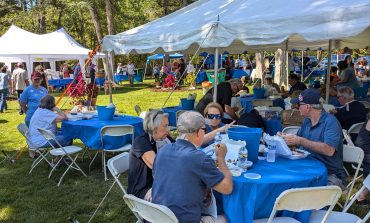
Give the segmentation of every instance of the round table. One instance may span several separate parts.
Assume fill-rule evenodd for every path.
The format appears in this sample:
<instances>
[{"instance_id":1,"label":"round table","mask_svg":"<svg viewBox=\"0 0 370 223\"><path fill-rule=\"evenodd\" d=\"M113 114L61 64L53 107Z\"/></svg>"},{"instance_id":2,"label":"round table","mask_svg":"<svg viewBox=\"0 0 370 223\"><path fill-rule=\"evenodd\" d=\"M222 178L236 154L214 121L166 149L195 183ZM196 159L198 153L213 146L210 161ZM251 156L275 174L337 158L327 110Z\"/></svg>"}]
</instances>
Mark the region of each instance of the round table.
<instances>
[{"instance_id":1,"label":"round table","mask_svg":"<svg viewBox=\"0 0 370 223\"><path fill-rule=\"evenodd\" d=\"M236 222L246 223L253 222L253 219L268 218L273 208L274 203L277 197L284 191L288 189L295 188L322 186L327 185L327 171L324 164L310 156L304 159L292 160L278 156L275 163L271 163L261 160L254 165L252 169L246 172L261 174L261 179L250 179L244 178L243 174L239 177L233 177L233 192L229 195L223 195L223 205L224 211L229 223L238 223ZM280 215L293 217L302 222L308 222L311 211L306 211L298 213L285 211L278 213Z\"/></svg>"},{"instance_id":2,"label":"round table","mask_svg":"<svg viewBox=\"0 0 370 223\"><path fill-rule=\"evenodd\" d=\"M62 121L62 132L65 137L69 139L74 139L78 138L88 147L92 149L102 149L100 132L102 127L109 125L132 125L134 128L134 136L137 137L143 133L143 120L139 117L132 116L126 115L115 116L112 121L101 121L95 116L91 119L87 120L69 121ZM111 146L115 144L125 144L122 141L132 140L130 136L126 136L125 138L116 138L122 142L113 142L116 140L112 138L110 144Z\"/></svg>"}]
</instances>

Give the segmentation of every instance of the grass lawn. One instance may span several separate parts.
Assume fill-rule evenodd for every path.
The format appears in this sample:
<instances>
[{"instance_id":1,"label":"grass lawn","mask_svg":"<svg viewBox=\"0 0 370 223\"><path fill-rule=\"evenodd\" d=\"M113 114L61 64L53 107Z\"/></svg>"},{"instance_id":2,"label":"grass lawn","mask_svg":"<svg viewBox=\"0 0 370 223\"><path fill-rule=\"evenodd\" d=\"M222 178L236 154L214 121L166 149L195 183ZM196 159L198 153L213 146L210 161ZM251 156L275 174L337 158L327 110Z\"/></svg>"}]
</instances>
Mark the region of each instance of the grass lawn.
<instances>
[{"instance_id":1,"label":"grass lawn","mask_svg":"<svg viewBox=\"0 0 370 223\"><path fill-rule=\"evenodd\" d=\"M27 150L20 157L14 165L8 162L0 163L0 222L9 222L13 223L20 222L67 222L68 216L82 223L87 221L112 183L112 179L106 182L101 171L101 158L95 161L92 171L88 177L83 177L78 171L72 171L67 174L60 187L56 186L60 176L65 168L61 168L52 175L51 179L46 178L50 170L44 162L34 170L31 175L28 174L32 161L28 156ZM161 108L170 92L154 92L151 87L154 80L150 80L131 88L125 85L116 89L113 93L113 100L119 112L127 114L136 115L133 107L136 103L144 110L151 108ZM25 141L16 128L19 123L24 122L24 115L18 115L18 103L10 100L8 110L0 114L0 149L12 154L17 152L25 145ZM97 214L93 222L136 222L135 218L123 201L121 192L118 187L114 187L100 210ZM165 106L179 105L180 98L188 96L188 91L176 91ZM109 96L100 91L97 104L102 105L108 104ZM369 209L364 209L354 205L350 211L355 213L362 217L366 214ZM78 163L87 174L89 161L79 159ZM127 174L120 177L127 187ZM71 109L68 100L62 109ZM201 96L201 90L195 90L198 95L198 100ZM75 140L74 144L83 146L79 140ZM61 93L52 93L57 98ZM361 187L361 183L357 183L356 188ZM0 154L0 162L4 156ZM61 106L67 100L63 99Z\"/></svg>"}]
</instances>

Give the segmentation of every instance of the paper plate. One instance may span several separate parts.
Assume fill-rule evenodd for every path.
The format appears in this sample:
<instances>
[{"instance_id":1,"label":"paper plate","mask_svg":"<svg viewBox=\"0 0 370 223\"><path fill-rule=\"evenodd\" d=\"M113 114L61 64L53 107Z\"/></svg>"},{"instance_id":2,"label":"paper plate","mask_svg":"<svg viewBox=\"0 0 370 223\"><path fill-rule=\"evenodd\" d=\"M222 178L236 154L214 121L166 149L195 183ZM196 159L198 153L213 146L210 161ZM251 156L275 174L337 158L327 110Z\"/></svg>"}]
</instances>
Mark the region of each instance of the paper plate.
<instances>
[{"instance_id":1,"label":"paper plate","mask_svg":"<svg viewBox=\"0 0 370 223\"><path fill-rule=\"evenodd\" d=\"M245 173L243 176L248 179L260 179L261 177L261 175L256 173Z\"/></svg>"}]
</instances>

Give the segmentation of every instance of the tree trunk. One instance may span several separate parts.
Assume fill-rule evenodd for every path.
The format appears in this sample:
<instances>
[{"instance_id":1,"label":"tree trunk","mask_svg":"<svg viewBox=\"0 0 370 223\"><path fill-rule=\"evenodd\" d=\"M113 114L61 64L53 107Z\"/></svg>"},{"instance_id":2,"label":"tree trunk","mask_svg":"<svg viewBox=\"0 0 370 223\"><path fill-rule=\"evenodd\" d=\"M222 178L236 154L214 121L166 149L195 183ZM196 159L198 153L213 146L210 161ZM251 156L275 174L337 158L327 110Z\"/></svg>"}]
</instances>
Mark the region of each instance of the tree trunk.
<instances>
[{"instance_id":1,"label":"tree trunk","mask_svg":"<svg viewBox=\"0 0 370 223\"><path fill-rule=\"evenodd\" d=\"M114 17L113 18L114 5L113 5L111 0L105 0L105 6L107 18L108 33L109 35L113 35L115 34ZM112 65L114 68L115 63L115 59L114 52L111 52L110 55L110 57L112 61ZM113 80L113 77L112 79L109 80Z\"/></svg>"},{"instance_id":2,"label":"tree trunk","mask_svg":"<svg viewBox=\"0 0 370 223\"><path fill-rule=\"evenodd\" d=\"M88 6L92 21L94 25L96 33L98 40L99 43L101 43L103 36L102 30L99 18L97 8L95 5L91 5L89 4ZM109 80L113 80L113 74L112 74L110 66L108 62L104 57L102 60L105 73L105 76L108 77Z\"/></svg>"},{"instance_id":3,"label":"tree trunk","mask_svg":"<svg viewBox=\"0 0 370 223\"><path fill-rule=\"evenodd\" d=\"M168 0L163 0L164 14L164 15L168 15L169 13L169 9L168 4L169 4Z\"/></svg>"},{"instance_id":4,"label":"tree trunk","mask_svg":"<svg viewBox=\"0 0 370 223\"><path fill-rule=\"evenodd\" d=\"M27 1L25 0L21 0L21 7L23 11L26 11L27 9Z\"/></svg>"},{"instance_id":5,"label":"tree trunk","mask_svg":"<svg viewBox=\"0 0 370 223\"><path fill-rule=\"evenodd\" d=\"M183 0L183 7L186 7L188 4L188 0Z\"/></svg>"}]
</instances>

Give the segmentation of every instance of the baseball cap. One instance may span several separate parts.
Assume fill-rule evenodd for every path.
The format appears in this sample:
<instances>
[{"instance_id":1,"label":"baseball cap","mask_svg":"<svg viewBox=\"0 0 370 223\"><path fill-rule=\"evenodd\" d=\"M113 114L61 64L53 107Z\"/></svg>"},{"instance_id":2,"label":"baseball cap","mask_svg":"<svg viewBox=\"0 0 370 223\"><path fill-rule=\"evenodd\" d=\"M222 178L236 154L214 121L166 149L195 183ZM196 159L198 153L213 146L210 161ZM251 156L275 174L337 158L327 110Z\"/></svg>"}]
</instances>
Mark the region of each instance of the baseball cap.
<instances>
[{"instance_id":1,"label":"baseball cap","mask_svg":"<svg viewBox=\"0 0 370 223\"><path fill-rule=\"evenodd\" d=\"M297 104L302 102L308 104L320 104L320 98L321 96L319 92L315 89L307 89L305 90L299 94L298 98L292 99L291 102L293 104Z\"/></svg>"},{"instance_id":2,"label":"baseball cap","mask_svg":"<svg viewBox=\"0 0 370 223\"><path fill-rule=\"evenodd\" d=\"M38 72L35 71L31 74L31 78L35 80L36 79L41 79L42 77L42 75Z\"/></svg>"}]
</instances>

